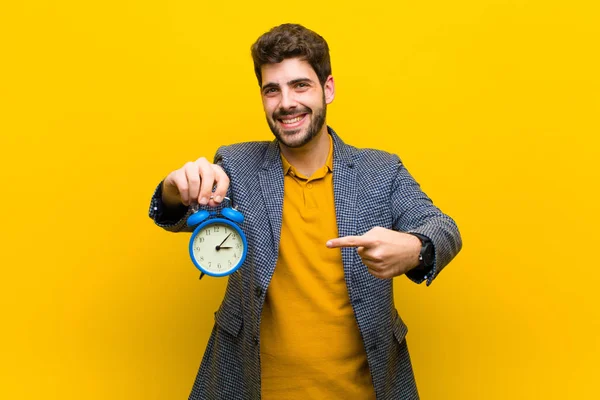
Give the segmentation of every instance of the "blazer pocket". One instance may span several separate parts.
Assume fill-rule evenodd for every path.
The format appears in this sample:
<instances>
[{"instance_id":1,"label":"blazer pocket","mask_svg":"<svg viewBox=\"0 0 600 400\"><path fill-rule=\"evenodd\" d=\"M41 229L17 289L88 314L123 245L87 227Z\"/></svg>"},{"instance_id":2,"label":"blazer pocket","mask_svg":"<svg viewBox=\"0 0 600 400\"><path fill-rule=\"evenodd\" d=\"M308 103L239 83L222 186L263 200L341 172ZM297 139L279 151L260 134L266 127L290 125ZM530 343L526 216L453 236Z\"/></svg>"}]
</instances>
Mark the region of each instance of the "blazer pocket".
<instances>
[{"instance_id":1,"label":"blazer pocket","mask_svg":"<svg viewBox=\"0 0 600 400\"><path fill-rule=\"evenodd\" d=\"M224 306L222 305L216 313L215 311L215 320L216 324L226 332L235 337L237 337L242 327L243 323L242 316L230 307Z\"/></svg>"},{"instance_id":2,"label":"blazer pocket","mask_svg":"<svg viewBox=\"0 0 600 400\"><path fill-rule=\"evenodd\" d=\"M403 342L408 331L407 327L400 317L398 313L396 311L396 315L393 326L393 333L396 339L399 343Z\"/></svg>"}]
</instances>

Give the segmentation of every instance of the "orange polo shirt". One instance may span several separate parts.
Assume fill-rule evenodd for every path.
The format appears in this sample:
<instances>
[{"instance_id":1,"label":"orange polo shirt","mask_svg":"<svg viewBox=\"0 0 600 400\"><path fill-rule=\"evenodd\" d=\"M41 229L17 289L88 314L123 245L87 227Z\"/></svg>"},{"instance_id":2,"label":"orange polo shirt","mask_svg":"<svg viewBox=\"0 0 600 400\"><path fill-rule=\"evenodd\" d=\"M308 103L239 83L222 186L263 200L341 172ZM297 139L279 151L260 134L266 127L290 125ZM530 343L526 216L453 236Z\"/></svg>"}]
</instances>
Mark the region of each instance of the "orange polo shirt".
<instances>
[{"instance_id":1,"label":"orange polo shirt","mask_svg":"<svg viewBox=\"0 0 600 400\"><path fill-rule=\"evenodd\" d=\"M340 249L330 249L325 246L327 240L338 236L333 191L333 145L330 136L330 149L326 164L310 177L303 176L282 156L284 179L284 196L279 258L268 289L262 314L261 327L262 400L289 400L326 399L331 400L376 399L364 347L350 302L345 280Z\"/></svg>"}]
</instances>

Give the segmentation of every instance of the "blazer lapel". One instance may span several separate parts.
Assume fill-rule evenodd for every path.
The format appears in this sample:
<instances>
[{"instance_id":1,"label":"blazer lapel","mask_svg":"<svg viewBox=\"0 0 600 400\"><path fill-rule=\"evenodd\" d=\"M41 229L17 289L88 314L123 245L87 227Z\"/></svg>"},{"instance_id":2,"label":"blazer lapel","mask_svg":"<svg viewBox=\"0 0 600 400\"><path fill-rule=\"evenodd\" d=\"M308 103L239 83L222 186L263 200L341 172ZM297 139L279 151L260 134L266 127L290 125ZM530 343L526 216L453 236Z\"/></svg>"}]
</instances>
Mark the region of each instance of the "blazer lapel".
<instances>
[{"instance_id":1,"label":"blazer lapel","mask_svg":"<svg viewBox=\"0 0 600 400\"><path fill-rule=\"evenodd\" d=\"M269 265L259 266L260 272L258 276L262 279L265 279L264 284L268 285L276 264L281 234L282 216L284 189L284 183L283 170L278 143L275 139L269 144L261 170L259 173L259 181L263 199L267 212L267 216L272 232L271 243L264 243L264 248L269 248L274 249L273 255L274 259Z\"/></svg>"},{"instance_id":2,"label":"blazer lapel","mask_svg":"<svg viewBox=\"0 0 600 400\"><path fill-rule=\"evenodd\" d=\"M264 245L274 249L273 255L274 259L269 265L258 266L260 271L259 276L267 287L276 265L281 234L284 188L283 170L278 143L275 139L269 144L259 176L260 185L269 223L271 227L271 242ZM337 224L339 237L356 235L356 204L357 200L356 179L356 171L351 147L346 145L332 129L328 128L329 132L332 136L334 148L333 165L333 175L334 197ZM346 283L349 288L355 248L342 248L342 258Z\"/></svg>"},{"instance_id":3,"label":"blazer lapel","mask_svg":"<svg viewBox=\"0 0 600 400\"><path fill-rule=\"evenodd\" d=\"M338 237L356 235L356 205L357 199L356 176L356 167L354 161L351 147L346 145L332 129L328 128L333 140L334 149L333 166L333 175L334 197L338 230ZM351 272L355 250L354 248L342 248L342 259L344 267L344 273L347 286L350 289L351 279Z\"/></svg>"}]
</instances>

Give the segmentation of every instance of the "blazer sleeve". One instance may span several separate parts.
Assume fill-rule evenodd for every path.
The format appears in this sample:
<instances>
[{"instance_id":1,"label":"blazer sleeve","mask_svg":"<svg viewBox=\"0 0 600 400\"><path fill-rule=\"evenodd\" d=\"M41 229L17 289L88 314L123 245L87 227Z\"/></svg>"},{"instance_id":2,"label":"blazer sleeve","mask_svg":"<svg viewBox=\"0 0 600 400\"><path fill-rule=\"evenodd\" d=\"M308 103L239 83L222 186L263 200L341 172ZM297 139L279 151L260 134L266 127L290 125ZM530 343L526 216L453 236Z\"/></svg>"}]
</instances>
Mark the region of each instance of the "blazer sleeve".
<instances>
[{"instance_id":1,"label":"blazer sleeve","mask_svg":"<svg viewBox=\"0 0 600 400\"><path fill-rule=\"evenodd\" d=\"M162 188L163 182L161 181L155 190L150 202L149 217L160 227L168 231L175 232L189 232L193 230L193 228L187 226L186 222L187 218L192 212L191 207L181 205L174 209L167 208L162 201Z\"/></svg>"},{"instance_id":2,"label":"blazer sleeve","mask_svg":"<svg viewBox=\"0 0 600 400\"><path fill-rule=\"evenodd\" d=\"M433 267L426 276L417 275L411 271L407 273L407 277L417 283L421 283L426 280L428 287L441 271L458 253L462 247L462 239L455 221L436 207L428 196L421 190L420 186L414 179L399 159L397 159L396 175L392 187L391 201L393 214L393 226L395 230L411 233L417 233L427 237L432 241L435 251L435 259Z\"/></svg>"}]
</instances>

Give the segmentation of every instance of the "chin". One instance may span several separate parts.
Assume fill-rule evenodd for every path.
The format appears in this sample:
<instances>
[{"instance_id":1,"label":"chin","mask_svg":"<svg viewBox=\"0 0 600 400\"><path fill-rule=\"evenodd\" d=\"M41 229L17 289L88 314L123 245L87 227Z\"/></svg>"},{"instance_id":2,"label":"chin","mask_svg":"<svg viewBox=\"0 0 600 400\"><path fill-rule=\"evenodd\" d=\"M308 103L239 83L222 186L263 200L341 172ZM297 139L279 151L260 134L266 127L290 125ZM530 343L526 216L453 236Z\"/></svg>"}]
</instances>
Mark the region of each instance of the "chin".
<instances>
[{"instance_id":1,"label":"chin","mask_svg":"<svg viewBox=\"0 0 600 400\"><path fill-rule=\"evenodd\" d=\"M296 131L281 132L280 130L277 136L278 140L282 143L287 147L292 148L298 148L303 146L311 141L316 135L311 135L311 133L304 130L294 130Z\"/></svg>"},{"instance_id":2,"label":"chin","mask_svg":"<svg viewBox=\"0 0 600 400\"><path fill-rule=\"evenodd\" d=\"M314 138L318 136L322 129L324 124L325 114L323 113L319 113L316 120L313 120L312 114L310 120L304 122L306 125L290 130L283 130L283 128L278 121L268 118L267 119L268 124L272 132L279 142L289 148L298 148L302 147L313 140Z\"/></svg>"}]
</instances>

